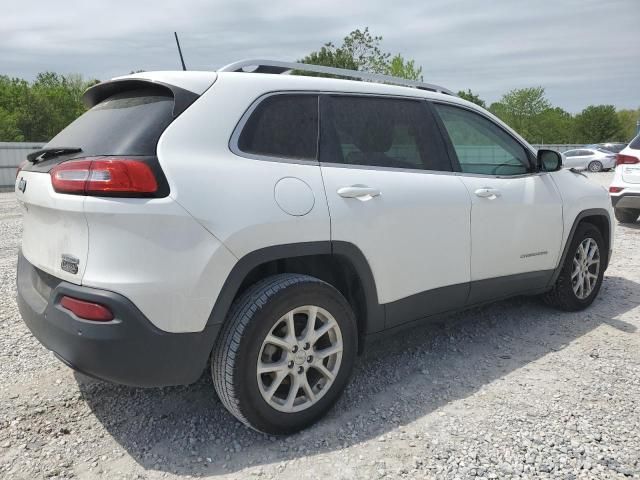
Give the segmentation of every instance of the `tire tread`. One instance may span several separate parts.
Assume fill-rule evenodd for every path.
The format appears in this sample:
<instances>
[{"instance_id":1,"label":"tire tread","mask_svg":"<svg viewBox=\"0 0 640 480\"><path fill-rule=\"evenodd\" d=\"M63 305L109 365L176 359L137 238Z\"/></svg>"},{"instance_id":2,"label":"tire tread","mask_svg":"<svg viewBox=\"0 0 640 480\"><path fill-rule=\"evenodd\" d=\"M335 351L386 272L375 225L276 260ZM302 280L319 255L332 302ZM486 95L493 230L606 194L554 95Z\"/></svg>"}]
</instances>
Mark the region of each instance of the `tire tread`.
<instances>
[{"instance_id":1,"label":"tire tread","mask_svg":"<svg viewBox=\"0 0 640 480\"><path fill-rule=\"evenodd\" d=\"M233 304L213 351L211 361L211 368L214 387L223 405L239 420L246 425L255 429L241 410L241 404L234 387L234 374L238 357L237 353L245 330L257 312L269 302L276 295L283 290L299 284L312 282L324 284L322 280L307 275L297 274L279 274L264 279L249 287Z\"/></svg>"}]
</instances>

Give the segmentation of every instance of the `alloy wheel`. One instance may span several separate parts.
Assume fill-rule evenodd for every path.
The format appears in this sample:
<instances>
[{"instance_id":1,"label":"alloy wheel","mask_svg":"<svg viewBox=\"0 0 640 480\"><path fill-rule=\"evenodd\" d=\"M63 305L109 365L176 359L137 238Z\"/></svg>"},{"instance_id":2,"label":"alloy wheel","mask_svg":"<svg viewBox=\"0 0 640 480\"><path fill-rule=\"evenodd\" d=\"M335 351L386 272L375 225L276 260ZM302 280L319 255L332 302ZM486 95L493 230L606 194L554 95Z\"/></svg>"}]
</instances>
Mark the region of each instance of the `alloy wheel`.
<instances>
[{"instance_id":1,"label":"alloy wheel","mask_svg":"<svg viewBox=\"0 0 640 480\"><path fill-rule=\"evenodd\" d=\"M577 298L583 300L591 294L597 282L600 269L600 254L598 245L594 239L589 237L584 239L578 246L573 259L573 267L571 277L572 288Z\"/></svg>"},{"instance_id":2,"label":"alloy wheel","mask_svg":"<svg viewBox=\"0 0 640 480\"><path fill-rule=\"evenodd\" d=\"M597 161L592 161L588 166L589 171L594 172L599 172L602 170L603 166L601 162Z\"/></svg>"},{"instance_id":3,"label":"alloy wheel","mask_svg":"<svg viewBox=\"0 0 640 480\"><path fill-rule=\"evenodd\" d=\"M343 350L342 333L336 320L329 312L317 306L308 305L293 309L277 320L263 341L257 360L257 379L260 392L264 400L273 408L281 412L290 413L302 411L317 403L331 387L340 369Z\"/></svg>"}]
</instances>

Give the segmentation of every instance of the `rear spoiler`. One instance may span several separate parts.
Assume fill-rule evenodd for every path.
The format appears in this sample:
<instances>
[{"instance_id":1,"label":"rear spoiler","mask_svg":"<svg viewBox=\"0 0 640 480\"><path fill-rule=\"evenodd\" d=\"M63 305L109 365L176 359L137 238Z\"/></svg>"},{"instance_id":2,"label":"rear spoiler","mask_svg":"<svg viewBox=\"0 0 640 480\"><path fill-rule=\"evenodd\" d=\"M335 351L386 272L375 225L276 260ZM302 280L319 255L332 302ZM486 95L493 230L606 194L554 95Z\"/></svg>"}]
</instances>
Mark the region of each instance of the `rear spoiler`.
<instances>
[{"instance_id":1,"label":"rear spoiler","mask_svg":"<svg viewBox=\"0 0 640 480\"><path fill-rule=\"evenodd\" d=\"M83 95L83 102L87 108L91 108L107 98L115 94L127 91L141 89L157 89L165 93L170 93L174 99L173 118L177 117L197 99L199 95L191 91L172 85L156 81L137 79L117 79L99 83L87 89Z\"/></svg>"}]
</instances>

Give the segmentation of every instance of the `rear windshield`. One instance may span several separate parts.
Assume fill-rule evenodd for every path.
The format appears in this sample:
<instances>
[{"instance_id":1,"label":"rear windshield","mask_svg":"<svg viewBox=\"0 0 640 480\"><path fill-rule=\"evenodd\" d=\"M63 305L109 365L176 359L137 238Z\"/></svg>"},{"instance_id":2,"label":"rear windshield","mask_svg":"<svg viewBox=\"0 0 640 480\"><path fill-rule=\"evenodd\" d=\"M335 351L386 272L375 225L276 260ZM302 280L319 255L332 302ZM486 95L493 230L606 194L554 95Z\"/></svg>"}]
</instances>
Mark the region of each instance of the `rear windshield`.
<instances>
[{"instance_id":1,"label":"rear windshield","mask_svg":"<svg viewBox=\"0 0 640 480\"><path fill-rule=\"evenodd\" d=\"M115 155L132 155L151 156L156 154L156 145L160 136L173 119L174 100L171 94L163 89L150 88L121 92L105 99L78 118L49 142L46 147L82 147L82 156Z\"/></svg>"},{"instance_id":2,"label":"rear windshield","mask_svg":"<svg viewBox=\"0 0 640 480\"><path fill-rule=\"evenodd\" d=\"M633 149L640 149L640 135L638 135L630 142L629 147Z\"/></svg>"}]
</instances>

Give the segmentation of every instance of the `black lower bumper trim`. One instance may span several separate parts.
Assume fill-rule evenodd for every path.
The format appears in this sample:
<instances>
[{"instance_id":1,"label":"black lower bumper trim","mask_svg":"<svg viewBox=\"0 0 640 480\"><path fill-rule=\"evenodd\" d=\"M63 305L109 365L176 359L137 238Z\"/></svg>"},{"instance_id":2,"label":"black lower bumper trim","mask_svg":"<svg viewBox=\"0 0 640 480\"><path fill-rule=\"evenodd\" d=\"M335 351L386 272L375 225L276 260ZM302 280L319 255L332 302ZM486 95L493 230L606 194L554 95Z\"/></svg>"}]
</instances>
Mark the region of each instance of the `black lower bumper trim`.
<instances>
[{"instance_id":1,"label":"black lower bumper trim","mask_svg":"<svg viewBox=\"0 0 640 480\"><path fill-rule=\"evenodd\" d=\"M624 193L620 195L612 195L611 199L613 207L637 209L640 208L640 193Z\"/></svg>"},{"instance_id":2,"label":"black lower bumper trim","mask_svg":"<svg viewBox=\"0 0 640 480\"><path fill-rule=\"evenodd\" d=\"M84 374L112 382L134 386L153 387L194 383L206 368L210 353L220 326L210 326L201 332L193 333L169 333L156 328L133 303L123 296L113 292L76 285L62 281L51 283L51 277L47 278L48 288L42 288L44 274L31 265L20 252L18 263L17 281L18 287L18 306L23 319L35 337L46 347L51 350L68 365ZM58 304L63 295L100 303L109 307L114 314L114 319L108 322L95 322L82 320Z\"/></svg>"}]
</instances>

